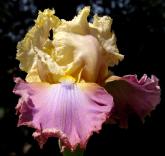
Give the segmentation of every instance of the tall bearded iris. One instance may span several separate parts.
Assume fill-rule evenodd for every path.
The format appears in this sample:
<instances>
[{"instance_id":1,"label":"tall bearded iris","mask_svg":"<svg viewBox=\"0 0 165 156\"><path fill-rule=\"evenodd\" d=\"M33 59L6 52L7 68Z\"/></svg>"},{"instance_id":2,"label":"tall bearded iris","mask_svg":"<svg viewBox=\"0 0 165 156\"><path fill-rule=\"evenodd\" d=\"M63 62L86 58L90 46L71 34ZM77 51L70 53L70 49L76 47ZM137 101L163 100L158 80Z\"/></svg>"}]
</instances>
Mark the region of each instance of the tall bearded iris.
<instances>
[{"instance_id":1,"label":"tall bearded iris","mask_svg":"<svg viewBox=\"0 0 165 156\"><path fill-rule=\"evenodd\" d=\"M138 115L143 121L145 116L149 114L156 106L160 100L160 89L158 85L158 80L154 75L150 78L145 75L139 80L133 75L127 75L123 77L118 77L109 72L107 68L118 64L124 57L119 52L117 48L115 35L111 30L112 20L109 16L98 17L96 14L93 19L93 23L88 23L87 18L90 11L90 7L86 7L70 21L61 20L54 15L54 10L47 9L39 13L34 25L28 32L23 40L18 43L17 50L17 58L20 62L20 69L27 72L26 81L24 81L19 78L15 79L16 85L13 92L21 96L16 109L19 116L18 125L26 125L35 128L34 137L42 147L49 137L58 137L64 150L66 148L74 151L79 144L79 148L85 148L88 140L93 132L98 132L101 128L102 124L106 121L110 123L118 123L122 127L127 127L129 114L134 113ZM50 31L54 35L50 39Z\"/></svg>"}]
</instances>

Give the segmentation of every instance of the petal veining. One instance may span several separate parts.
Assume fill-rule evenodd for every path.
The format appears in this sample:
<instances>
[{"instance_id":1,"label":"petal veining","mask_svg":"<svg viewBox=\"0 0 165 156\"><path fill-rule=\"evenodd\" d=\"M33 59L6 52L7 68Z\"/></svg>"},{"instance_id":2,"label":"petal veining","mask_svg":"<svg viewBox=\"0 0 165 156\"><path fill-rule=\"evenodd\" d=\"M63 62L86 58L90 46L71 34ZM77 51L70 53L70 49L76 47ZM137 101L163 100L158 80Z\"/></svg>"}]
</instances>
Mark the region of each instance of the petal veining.
<instances>
[{"instance_id":1,"label":"petal veining","mask_svg":"<svg viewBox=\"0 0 165 156\"><path fill-rule=\"evenodd\" d=\"M19 119L18 125L24 125L31 126L37 130L32 134L38 141L41 147L45 143L48 137L59 137L61 141L63 146L74 150L77 146L79 144L81 148L85 148L87 141L93 132L98 132L101 128L102 124L109 116L111 110L113 106L113 99L111 95L106 92L103 88L94 83L78 83L76 84L72 82L70 83L65 81L60 84L49 85L48 83L27 83L16 78L16 86L13 93L20 95L21 97L18 104L16 108L18 113L20 114Z\"/></svg>"}]
</instances>

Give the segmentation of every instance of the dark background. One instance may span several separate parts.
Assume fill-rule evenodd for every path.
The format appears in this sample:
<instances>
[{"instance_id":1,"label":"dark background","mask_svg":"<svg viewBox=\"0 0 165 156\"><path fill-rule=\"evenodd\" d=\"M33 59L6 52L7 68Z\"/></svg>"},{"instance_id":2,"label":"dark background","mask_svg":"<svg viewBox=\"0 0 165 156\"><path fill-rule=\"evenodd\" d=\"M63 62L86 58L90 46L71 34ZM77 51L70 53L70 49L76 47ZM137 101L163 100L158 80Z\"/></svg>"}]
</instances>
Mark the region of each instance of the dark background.
<instances>
[{"instance_id":1,"label":"dark background","mask_svg":"<svg viewBox=\"0 0 165 156\"><path fill-rule=\"evenodd\" d=\"M136 118L129 120L129 127L127 130L118 128L118 126L103 125L103 128L99 134L94 134L90 139L84 156L103 156L126 155L147 155L152 154L158 156L165 155L165 137L164 120L165 116L164 101L164 72L165 34L165 1L161 0L92 0L88 1L78 0L1 0L0 3L0 156L60 156L57 140L58 139L50 138L41 151L38 145L31 135L33 131L32 129L24 127L17 128L16 126L18 117L15 114L15 107L17 103L18 97L12 94L12 88L14 87L13 78L15 76L20 76L24 77L25 74L18 69L19 62L15 60L17 42L22 39L29 28L34 24L33 20L37 17L37 12L46 8L55 8L57 17L65 19L71 20L78 10L85 5L90 5L92 10L91 15L97 13L100 15L110 15L113 19L113 30L115 31L117 38L117 44L121 54L125 54L125 60L118 66L113 69L117 75L133 74L135 73L140 77L144 73L149 75L154 74L160 79L160 83L162 90L162 98L161 103L156 110L152 112L151 117L147 117L145 123L143 124Z\"/></svg>"}]
</instances>

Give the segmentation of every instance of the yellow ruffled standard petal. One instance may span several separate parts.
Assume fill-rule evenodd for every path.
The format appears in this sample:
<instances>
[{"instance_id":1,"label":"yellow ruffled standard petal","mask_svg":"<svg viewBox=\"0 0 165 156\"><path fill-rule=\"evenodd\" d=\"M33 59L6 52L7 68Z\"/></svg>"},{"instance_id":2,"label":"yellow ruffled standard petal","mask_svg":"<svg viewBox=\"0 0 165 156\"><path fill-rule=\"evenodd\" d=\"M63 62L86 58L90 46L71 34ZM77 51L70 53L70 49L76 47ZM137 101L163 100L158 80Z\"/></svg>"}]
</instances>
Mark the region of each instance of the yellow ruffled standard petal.
<instances>
[{"instance_id":1,"label":"yellow ruffled standard petal","mask_svg":"<svg viewBox=\"0 0 165 156\"><path fill-rule=\"evenodd\" d=\"M26 35L24 39L18 43L17 48L17 53L16 57L20 62L20 66L21 70L28 72L30 71L34 63L37 61L35 52L34 51L34 47L39 47L37 48L42 49L45 45L47 41L48 43L49 37L49 31L53 28L57 27L60 23L60 21L57 17L52 14L54 14L54 10L45 9L44 12L39 12L38 18L36 19L35 24L29 31Z\"/></svg>"},{"instance_id":2,"label":"yellow ruffled standard petal","mask_svg":"<svg viewBox=\"0 0 165 156\"><path fill-rule=\"evenodd\" d=\"M89 25L87 19L87 18L89 15L90 11L90 7L85 7L79 12L78 16L76 16L72 19L74 20L69 21L63 20L61 21L61 25L56 29L53 31L57 32L62 31L74 33L84 35L89 34Z\"/></svg>"},{"instance_id":3,"label":"yellow ruffled standard petal","mask_svg":"<svg viewBox=\"0 0 165 156\"><path fill-rule=\"evenodd\" d=\"M35 46L35 51L38 59L37 62L37 64L38 74L41 80L42 81L51 83L55 83L59 81L59 79L65 75L64 71L65 67L60 66L55 62L53 60L50 56L50 55L47 54L40 50L36 47Z\"/></svg>"},{"instance_id":4,"label":"yellow ruffled standard petal","mask_svg":"<svg viewBox=\"0 0 165 156\"><path fill-rule=\"evenodd\" d=\"M89 82L93 82L102 83L110 74L107 68L116 64L123 59L123 55L119 54L116 44L116 40L115 35L111 30L112 19L109 16L99 17L95 15L93 23L88 23L87 17L89 17L90 7L84 7L77 16L76 16L70 21L61 20L54 16L54 11L47 9L43 12L39 12L38 18L36 19L35 24L22 41L18 43L17 58L20 62L20 68L28 73L26 80L29 82L36 82L45 81L51 83L58 83L62 77L67 76L71 76L75 78L76 82L84 81ZM53 36L52 40L49 39L50 30L53 30Z\"/></svg>"},{"instance_id":5,"label":"yellow ruffled standard petal","mask_svg":"<svg viewBox=\"0 0 165 156\"><path fill-rule=\"evenodd\" d=\"M55 34L55 40L53 41L57 51L56 50L57 54L59 54L57 62L61 65L64 66L65 64L66 69L65 73L66 75L70 75L76 78L81 71L81 78L79 79L84 80L90 82L96 82L99 75L98 75L101 69L102 65L103 64L104 64L102 56L103 55L102 48L99 43L97 39L91 35L81 35L73 33L65 32L60 32Z\"/></svg>"},{"instance_id":6,"label":"yellow ruffled standard petal","mask_svg":"<svg viewBox=\"0 0 165 156\"><path fill-rule=\"evenodd\" d=\"M119 51L116 44L116 38L114 32L111 32L112 19L108 16L99 17L96 15L95 14L93 21L93 23L90 23L90 33L98 39L100 43L103 47L105 51L105 59L108 65L108 66L112 66L117 65L119 61L121 61L124 57L123 55L119 54Z\"/></svg>"},{"instance_id":7,"label":"yellow ruffled standard petal","mask_svg":"<svg viewBox=\"0 0 165 156\"><path fill-rule=\"evenodd\" d=\"M56 51L50 55L44 52L36 47L34 48L37 56L38 58L37 62L37 66L38 74L41 80L44 81L51 83L56 83L60 81L61 77L63 77L69 75L75 78L77 82L84 80L90 82L96 82L99 75L98 75L103 69L101 65L102 64L104 63L102 57L102 48L97 40L97 39L90 35L86 35L84 36L72 33L64 32L58 32L60 33L56 33L55 38L57 39L53 41L53 42L56 48Z\"/></svg>"},{"instance_id":8,"label":"yellow ruffled standard petal","mask_svg":"<svg viewBox=\"0 0 165 156\"><path fill-rule=\"evenodd\" d=\"M94 15L93 19L93 23L91 24L90 22L91 33L94 33L94 35L98 35L98 32L104 39L108 39L112 36L111 27L112 23L112 19L108 16L98 17L100 16ZM94 30L97 32L93 32L93 28Z\"/></svg>"},{"instance_id":9,"label":"yellow ruffled standard petal","mask_svg":"<svg viewBox=\"0 0 165 156\"><path fill-rule=\"evenodd\" d=\"M28 73L26 77L26 81L29 82L41 82L41 80L38 73L37 65L35 64L34 64L30 71Z\"/></svg>"}]
</instances>

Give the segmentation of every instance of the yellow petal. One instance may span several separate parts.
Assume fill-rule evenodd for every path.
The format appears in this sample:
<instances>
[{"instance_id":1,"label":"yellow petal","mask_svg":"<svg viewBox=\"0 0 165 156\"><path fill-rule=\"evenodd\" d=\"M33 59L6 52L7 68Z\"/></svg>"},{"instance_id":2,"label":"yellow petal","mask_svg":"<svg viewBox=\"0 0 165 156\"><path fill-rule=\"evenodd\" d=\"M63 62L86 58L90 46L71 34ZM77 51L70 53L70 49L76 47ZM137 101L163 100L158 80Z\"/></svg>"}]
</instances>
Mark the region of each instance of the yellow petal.
<instances>
[{"instance_id":1,"label":"yellow petal","mask_svg":"<svg viewBox=\"0 0 165 156\"><path fill-rule=\"evenodd\" d=\"M91 32L92 34L94 30L97 31L93 33L96 33L98 35L97 33L100 33L102 38L109 39L112 35L111 31L112 19L108 16L99 17L96 15L94 15L93 23L90 23Z\"/></svg>"},{"instance_id":2,"label":"yellow petal","mask_svg":"<svg viewBox=\"0 0 165 156\"><path fill-rule=\"evenodd\" d=\"M105 60L107 61L108 65L108 66L112 66L117 65L119 61L121 61L124 57L123 55L119 54L119 51L116 44L116 38L114 32L111 32L112 19L108 16L98 17L96 14L94 17L93 23L91 23L89 24L90 28L90 33L98 39L100 43L103 47L105 51Z\"/></svg>"},{"instance_id":3,"label":"yellow petal","mask_svg":"<svg viewBox=\"0 0 165 156\"><path fill-rule=\"evenodd\" d=\"M35 48L36 53L38 57L37 66L39 76L42 81L45 81L51 83L56 83L60 81L61 77L63 77L69 75L75 78L77 80L75 81L80 81L84 80L90 82L96 82L100 72L101 71L105 69L101 67L103 67L104 61L102 58L102 48L97 40L97 39L90 35L86 35L84 36L72 33L64 32L60 32L55 35L56 40L53 41L57 51L55 52L51 56L45 53L41 50L36 47ZM106 67L105 70L109 70Z\"/></svg>"},{"instance_id":4,"label":"yellow petal","mask_svg":"<svg viewBox=\"0 0 165 156\"><path fill-rule=\"evenodd\" d=\"M29 82L41 82L41 80L39 76L37 67L34 63L34 67L32 67L32 68L28 73L26 77L26 81Z\"/></svg>"},{"instance_id":5,"label":"yellow petal","mask_svg":"<svg viewBox=\"0 0 165 156\"><path fill-rule=\"evenodd\" d=\"M47 54L40 50L36 47L35 46L35 51L37 55L38 60L37 61L37 66L38 74L41 80L42 81L52 83L58 82L60 78L64 76L64 69L65 67L60 66L55 62L54 62L50 56L50 55Z\"/></svg>"},{"instance_id":6,"label":"yellow petal","mask_svg":"<svg viewBox=\"0 0 165 156\"><path fill-rule=\"evenodd\" d=\"M60 26L56 29L55 28L55 32L57 32L62 31L75 33L79 34L84 35L89 33L89 25L87 19L88 15L89 17L90 7L85 7L79 12L78 16L76 16L72 19L74 20L68 21L64 20L60 21L62 22Z\"/></svg>"},{"instance_id":7,"label":"yellow petal","mask_svg":"<svg viewBox=\"0 0 165 156\"><path fill-rule=\"evenodd\" d=\"M78 82L86 81L87 82L95 82L99 83L103 82L110 74L107 68L116 64L123 59L123 55L120 54L116 45L116 41L115 34L111 31L112 19L107 16L99 17L95 15L93 23L88 23L87 17L88 17L90 11L90 7L84 7L79 13L78 15L74 17L71 21L60 20L54 15L54 11L47 9L43 12L39 12L38 18L36 19L35 24L22 41L18 43L17 58L20 62L20 68L28 73L26 80L29 82L36 81L34 82L45 81L51 83L55 83L59 82L62 77L72 76ZM53 40L49 40L49 34L50 30L53 30Z\"/></svg>"},{"instance_id":8,"label":"yellow petal","mask_svg":"<svg viewBox=\"0 0 165 156\"><path fill-rule=\"evenodd\" d=\"M54 10L45 9L44 12L39 12L38 18L36 19L35 24L29 31L26 35L24 39L18 43L17 48L17 53L16 57L20 62L20 66L21 70L28 72L30 71L34 63L37 61L35 52L34 51L34 47L39 47L37 48L42 49L45 44L45 42L47 42L49 34L49 31L53 28L58 26L60 22L60 21L57 17L52 14L54 14Z\"/></svg>"},{"instance_id":9,"label":"yellow petal","mask_svg":"<svg viewBox=\"0 0 165 156\"><path fill-rule=\"evenodd\" d=\"M60 32L55 35L55 39L54 42L55 46L58 51L57 53L61 55L61 61L59 58L58 63L62 65L65 65L67 70L65 72L66 75L77 76L81 71L81 77L80 79L91 82L95 82L101 69L101 67L104 63L104 61L102 57L103 55L102 47L100 45L97 39L91 35L81 35L73 33L64 32Z\"/></svg>"}]
</instances>

